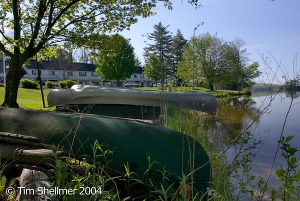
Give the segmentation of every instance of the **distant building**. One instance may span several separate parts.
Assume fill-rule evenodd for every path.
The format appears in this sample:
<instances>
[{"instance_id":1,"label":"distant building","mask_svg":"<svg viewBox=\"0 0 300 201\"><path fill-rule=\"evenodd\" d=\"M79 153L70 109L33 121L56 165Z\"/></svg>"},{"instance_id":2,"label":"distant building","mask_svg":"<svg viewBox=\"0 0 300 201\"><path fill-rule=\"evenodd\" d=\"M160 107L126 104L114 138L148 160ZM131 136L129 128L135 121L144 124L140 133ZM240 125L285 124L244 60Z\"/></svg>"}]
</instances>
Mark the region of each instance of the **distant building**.
<instances>
[{"instance_id":1,"label":"distant building","mask_svg":"<svg viewBox=\"0 0 300 201\"><path fill-rule=\"evenodd\" d=\"M69 62L44 61L38 65L41 71L41 78L43 82L50 81L73 80L79 83L91 83L101 85L105 85L116 86L116 81L105 80L98 76L96 72L96 66L93 64ZM136 84L139 86L152 86L154 82L144 77L142 68L138 67L134 74L129 78L123 81L122 80L123 85L128 84ZM37 80L38 74L38 68L37 64L33 59L29 63L24 66L24 70L28 73L22 78L34 80ZM3 82L3 70L2 63L0 63L0 81Z\"/></svg>"}]
</instances>

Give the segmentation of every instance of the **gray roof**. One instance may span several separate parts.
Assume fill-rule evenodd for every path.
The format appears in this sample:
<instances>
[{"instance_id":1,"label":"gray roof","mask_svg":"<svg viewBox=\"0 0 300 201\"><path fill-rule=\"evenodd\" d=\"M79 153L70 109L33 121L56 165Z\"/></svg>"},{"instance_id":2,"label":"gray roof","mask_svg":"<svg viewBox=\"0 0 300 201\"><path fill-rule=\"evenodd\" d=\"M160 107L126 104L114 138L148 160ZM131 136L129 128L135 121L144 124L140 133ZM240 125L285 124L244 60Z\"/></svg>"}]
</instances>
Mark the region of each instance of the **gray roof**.
<instances>
[{"instance_id":1,"label":"gray roof","mask_svg":"<svg viewBox=\"0 0 300 201\"><path fill-rule=\"evenodd\" d=\"M73 62L75 63L68 63L68 70L72 71L90 71L94 72L96 68L96 67L94 64L82 63ZM54 64L56 63L52 61L43 61L43 62L39 64L40 69L47 70L61 70L62 68ZM24 66L29 69L37 69L37 64L35 60L31 60ZM143 74L143 70L145 70L141 67L137 67L135 73L139 74ZM3 73L3 63L4 62L0 61L0 73ZM6 65L9 65L9 61L6 61Z\"/></svg>"},{"instance_id":2,"label":"gray roof","mask_svg":"<svg viewBox=\"0 0 300 201\"><path fill-rule=\"evenodd\" d=\"M94 64L80 63L75 62L71 63L65 63L65 65L68 65L68 69L74 71L95 71L96 67ZM60 70L63 68L61 67L62 63L58 64L54 61L43 61L43 62L39 64L40 69L45 70ZM24 65L29 69L37 69L37 64L35 60L32 60L28 63L30 64Z\"/></svg>"}]
</instances>

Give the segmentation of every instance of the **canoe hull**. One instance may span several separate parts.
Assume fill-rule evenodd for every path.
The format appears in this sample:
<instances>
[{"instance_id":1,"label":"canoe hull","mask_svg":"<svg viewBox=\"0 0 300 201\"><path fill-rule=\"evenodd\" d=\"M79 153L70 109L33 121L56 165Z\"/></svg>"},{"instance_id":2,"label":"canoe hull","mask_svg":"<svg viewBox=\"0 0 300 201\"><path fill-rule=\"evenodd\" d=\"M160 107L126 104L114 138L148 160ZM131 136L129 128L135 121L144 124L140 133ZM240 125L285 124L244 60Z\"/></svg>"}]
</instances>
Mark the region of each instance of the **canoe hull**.
<instances>
[{"instance_id":1,"label":"canoe hull","mask_svg":"<svg viewBox=\"0 0 300 201\"><path fill-rule=\"evenodd\" d=\"M42 143L58 145L76 157L88 156L92 158L92 151L91 146L96 140L107 149L113 152L109 159L112 159L108 166L120 172L124 172L124 164L130 164L139 175L142 175L148 167L147 156L174 174L176 178L191 174L194 188L199 191L206 191L210 181L211 170L209 160L207 154L200 144L188 136L168 129L145 123L117 118L112 118L95 115L72 114L51 112L33 111L29 111L9 108L9 109L0 108L0 132L8 132L30 136L38 138Z\"/></svg>"},{"instance_id":2,"label":"canoe hull","mask_svg":"<svg viewBox=\"0 0 300 201\"><path fill-rule=\"evenodd\" d=\"M186 92L172 92L150 91L137 90L121 88L104 87L94 86L85 85L85 86L78 85L74 85L71 89L54 89L50 91L47 97L49 106L80 105L78 104L87 105L97 105L101 104L122 105L149 106L159 107L163 108L168 107L184 108L199 111L212 113L216 112L217 104L216 98L210 94L206 93Z\"/></svg>"}]
</instances>

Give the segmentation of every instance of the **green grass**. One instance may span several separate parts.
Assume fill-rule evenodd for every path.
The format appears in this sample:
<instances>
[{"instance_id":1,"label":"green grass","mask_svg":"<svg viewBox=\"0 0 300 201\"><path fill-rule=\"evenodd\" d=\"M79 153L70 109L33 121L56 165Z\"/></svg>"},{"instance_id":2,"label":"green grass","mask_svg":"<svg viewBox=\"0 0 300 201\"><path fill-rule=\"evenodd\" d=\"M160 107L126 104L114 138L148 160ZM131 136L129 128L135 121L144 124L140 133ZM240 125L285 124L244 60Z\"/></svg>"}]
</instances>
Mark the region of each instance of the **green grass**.
<instances>
[{"instance_id":1,"label":"green grass","mask_svg":"<svg viewBox=\"0 0 300 201\"><path fill-rule=\"evenodd\" d=\"M218 90L212 91L206 88L200 87L168 87L164 90L168 91L177 92L200 92L209 93L217 97L238 96L245 95L247 95L246 92L246 91L226 90ZM159 87L140 87L138 88L134 88L137 89L148 91L158 91L162 89Z\"/></svg>"},{"instance_id":2,"label":"green grass","mask_svg":"<svg viewBox=\"0 0 300 201\"><path fill-rule=\"evenodd\" d=\"M19 88L17 101L20 107L20 108L36 110L51 110L51 108L43 108L41 93L39 89L29 89ZM5 89L4 87L0 87L0 104L2 104L4 100L5 93ZM48 106L47 100L47 96L50 90L48 89L43 89L46 107Z\"/></svg>"}]
</instances>

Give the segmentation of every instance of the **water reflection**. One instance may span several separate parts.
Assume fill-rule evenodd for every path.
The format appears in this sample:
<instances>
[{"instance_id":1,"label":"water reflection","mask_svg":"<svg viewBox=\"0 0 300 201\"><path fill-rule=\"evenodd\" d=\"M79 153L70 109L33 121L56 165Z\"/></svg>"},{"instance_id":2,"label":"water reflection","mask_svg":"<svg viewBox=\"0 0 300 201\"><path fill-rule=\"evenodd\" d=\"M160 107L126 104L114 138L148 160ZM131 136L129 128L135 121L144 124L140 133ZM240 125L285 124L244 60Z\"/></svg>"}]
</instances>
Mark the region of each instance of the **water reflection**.
<instances>
[{"instance_id":1,"label":"water reflection","mask_svg":"<svg viewBox=\"0 0 300 201\"><path fill-rule=\"evenodd\" d=\"M256 145L252 150L253 161L251 165L251 174L265 178L268 175L277 145L277 141L279 140L285 118L293 97L291 110L287 118L287 122L283 134L284 136L295 135L292 145L300 150L300 126L299 122L300 116L300 91L276 94L260 94L250 98L218 99L218 109L216 115L199 115L194 112L183 110L168 109L164 114L164 124L171 128L190 135L199 141L204 145L210 145L215 148L216 146L219 152L229 145L235 137L241 133L252 123L252 125L244 135L250 139L240 141L228 151L227 156L235 157L237 151L242 150L239 146L242 144L246 150L252 144ZM285 164L280 151L276 158L273 172L269 184L276 188L280 185L274 175L274 170L278 169ZM201 132L205 132L209 135L201 135ZM258 116L262 111L262 116ZM257 142L261 142L259 145Z\"/></svg>"},{"instance_id":2,"label":"water reflection","mask_svg":"<svg viewBox=\"0 0 300 201\"><path fill-rule=\"evenodd\" d=\"M260 111L256 106L256 102L250 98L246 98L240 97L242 98L236 98L218 99L218 109L216 115L206 115L206 126L205 128L207 133L212 137L212 141L221 148L229 145L236 136L243 132L246 127L253 122L255 124L259 122L258 113L259 115Z\"/></svg>"}]
</instances>

